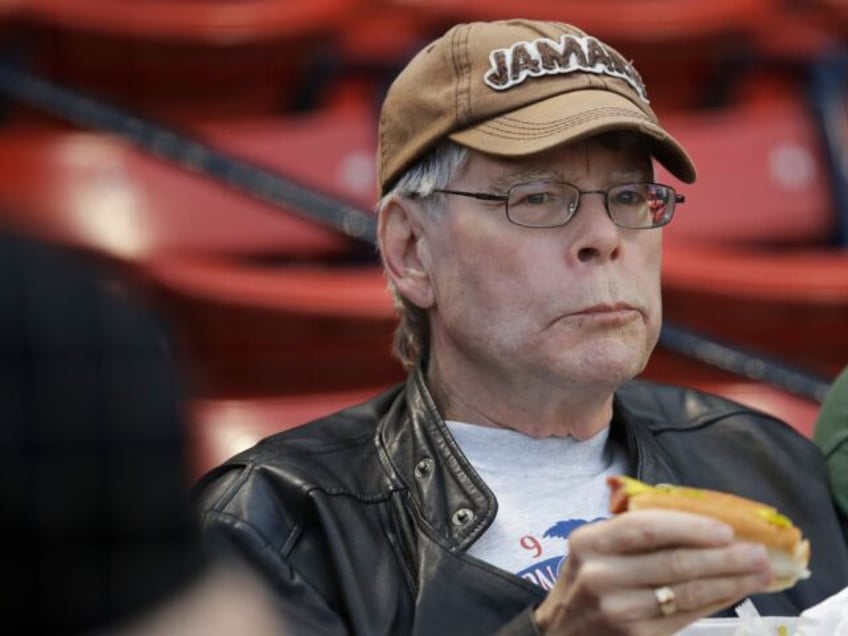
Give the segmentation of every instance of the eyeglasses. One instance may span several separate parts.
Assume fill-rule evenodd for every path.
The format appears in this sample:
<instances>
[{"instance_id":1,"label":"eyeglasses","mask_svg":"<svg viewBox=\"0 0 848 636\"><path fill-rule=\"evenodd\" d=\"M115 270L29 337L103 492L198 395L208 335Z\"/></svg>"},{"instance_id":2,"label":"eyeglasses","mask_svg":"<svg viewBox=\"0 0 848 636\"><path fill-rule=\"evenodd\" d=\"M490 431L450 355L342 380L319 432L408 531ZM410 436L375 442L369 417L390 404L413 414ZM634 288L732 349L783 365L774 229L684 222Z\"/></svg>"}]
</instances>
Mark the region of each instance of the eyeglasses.
<instances>
[{"instance_id":1,"label":"eyeglasses","mask_svg":"<svg viewBox=\"0 0 848 636\"><path fill-rule=\"evenodd\" d=\"M685 196L677 193L671 186L654 183L630 183L614 185L604 190L583 191L570 184L550 181L515 184L503 195L469 192L437 188L434 192L470 197L482 200L505 202L507 220L517 225L534 228L550 228L565 225L574 217L579 208L582 194L603 194L607 214L616 226L628 229L648 229L664 226L672 220L676 204L685 202Z\"/></svg>"}]
</instances>

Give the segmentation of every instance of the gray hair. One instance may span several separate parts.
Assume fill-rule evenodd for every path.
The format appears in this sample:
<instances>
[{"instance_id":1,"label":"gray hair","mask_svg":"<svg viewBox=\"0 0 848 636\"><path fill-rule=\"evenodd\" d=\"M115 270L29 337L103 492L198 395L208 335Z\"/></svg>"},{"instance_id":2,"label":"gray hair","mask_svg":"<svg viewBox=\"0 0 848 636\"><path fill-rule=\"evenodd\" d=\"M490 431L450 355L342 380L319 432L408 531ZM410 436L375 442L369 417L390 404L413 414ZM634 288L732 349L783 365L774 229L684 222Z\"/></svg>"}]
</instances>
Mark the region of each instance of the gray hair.
<instances>
[{"instance_id":1,"label":"gray hair","mask_svg":"<svg viewBox=\"0 0 848 636\"><path fill-rule=\"evenodd\" d=\"M466 148L448 140L444 140L425 156L403 173L394 186L382 197L377 206L378 213L384 208L391 197L413 198L420 200L427 213L434 217L442 210L444 196L434 190L448 187L468 160L469 153ZM390 280L388 286L399 321L394 337L393 350L394 354L408 370L413 367L427 354L430 344L430 331L427 311L413 304L399 293Z\"/></svg>"}]
</instances>

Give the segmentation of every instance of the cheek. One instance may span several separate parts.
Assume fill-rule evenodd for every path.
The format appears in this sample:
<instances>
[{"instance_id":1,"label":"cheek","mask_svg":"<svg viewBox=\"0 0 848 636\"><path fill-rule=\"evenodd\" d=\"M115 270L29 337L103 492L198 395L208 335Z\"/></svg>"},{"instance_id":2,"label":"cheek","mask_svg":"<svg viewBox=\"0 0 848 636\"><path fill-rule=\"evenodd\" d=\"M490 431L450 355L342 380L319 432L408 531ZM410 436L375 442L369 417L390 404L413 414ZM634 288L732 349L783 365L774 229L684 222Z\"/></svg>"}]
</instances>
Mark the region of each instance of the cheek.
<instances>
[{"instance_id":1,"label":"cheek","mask_svg":"<svg viewBox=\"0 0 848 636\"><path fill-rule=\"evenodd\" d=\"M441 243L438 256L434 260L434 291L441 318L452 329L460 329L460 325L474 324L477 338L485 339L490 331L499 331L505 321L515 326L530 315L528 303L534 298L544 297L543 290L532 291L539 278L538 263L531 250L523 249L515 236L503 237L504 232L489 231L486 222L479 222L467 227L459 223L452 228L453 234Z\"/></svg>"},{"instance_id":2,"label":"cheek","mask_svg":"<svg viewBox=\"0 0 848 636\"><path fill-rule=\"evenodd\" d=\"M488 292L495 291L508 283L511 275L515 275L519 269L519 255L515 252L515 241L509 241L497 227L493 227L495 219L481 218L469 215L464 216L456 215L461 218L455 219L442 235L439 246L439 253L433 264L436 275L436 284L457 294L484 295Z\"/></svg>"},{"instance_id":3,"label":"cheek","mask_svg":"<svg viewBox=\"0 0 848 636\"><path fill-rule=\"evenodd\" d=\"M498 250L490 245L488 250L483 251L469 245L460 248L441 266L436 284L437 303L442 304L442 310L481 313L483 321L492 320L515 301L522 289L514 283L522 265L511 255Z\"/></svg>"}]
</instances>

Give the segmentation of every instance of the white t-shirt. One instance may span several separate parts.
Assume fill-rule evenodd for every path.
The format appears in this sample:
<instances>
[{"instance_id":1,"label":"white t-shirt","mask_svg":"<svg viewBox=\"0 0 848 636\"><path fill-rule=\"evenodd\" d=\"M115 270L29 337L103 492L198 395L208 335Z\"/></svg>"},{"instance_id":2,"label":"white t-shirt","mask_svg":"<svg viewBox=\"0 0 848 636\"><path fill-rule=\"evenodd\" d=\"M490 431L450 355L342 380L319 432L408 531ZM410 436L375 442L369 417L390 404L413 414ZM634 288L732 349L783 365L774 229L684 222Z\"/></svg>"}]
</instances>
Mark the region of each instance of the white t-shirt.
<instances>
[{"instance_id":1,"label":"white t-shirt","mask_svg":"<svg viewBox=\"0 0 848 636\"><path fill-rule=\"evenodd\" d=\"M609 517L609 493L606 481L607 475L628 474L629 464L625 451L616 445L607 445L608 427L589 440L579 441L571 437L536 439L515 431L447 420L447 425L462 451L498 499L498 512L491 526L468 550L469 554L515 574L548 590L552 587L568 552L568 534L578 526Z\"/></svg>"}]
</instances>

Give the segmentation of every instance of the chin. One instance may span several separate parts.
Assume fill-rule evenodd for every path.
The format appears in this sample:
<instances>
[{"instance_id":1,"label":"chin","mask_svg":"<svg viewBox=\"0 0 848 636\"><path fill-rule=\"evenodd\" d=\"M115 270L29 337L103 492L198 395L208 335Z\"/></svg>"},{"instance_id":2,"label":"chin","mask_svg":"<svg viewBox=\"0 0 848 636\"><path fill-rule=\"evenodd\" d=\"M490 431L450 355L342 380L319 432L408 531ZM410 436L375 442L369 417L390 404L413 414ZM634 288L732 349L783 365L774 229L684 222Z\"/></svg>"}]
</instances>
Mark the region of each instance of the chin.
<instances>
[{"instance_id":1,"label":"chin","mask_svg":"<svg viewBox=\"0 0 848 636\"><path fill-rule=\"evenodd\" d=\"M658 334L641 323L625 329L606 330L600 333L569 333L563 338L549 340L544 346L543 373L555 373L561 382L582 384L608 387L614 389L637 376L644 370L655 345Z\"/></svg>"},{"instance_id":2,"label":"chin","mask_svg":"<svg viewBox=\"0 0 848 636\"><path fill-rule=\"evenodd\" d=\"M625 348L620 346L611 349L595 350L588 355L580 356L578 368L572 368L576 376L615 388L631 380L641 373L646 367L650 353L642 348Z\"/></svg>"}]
</instances>

